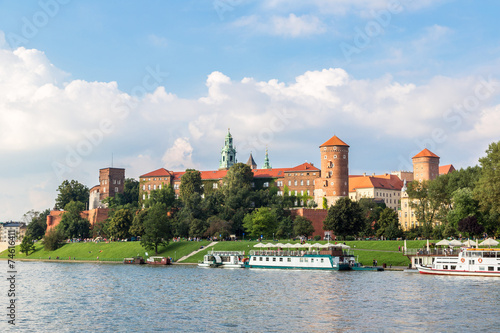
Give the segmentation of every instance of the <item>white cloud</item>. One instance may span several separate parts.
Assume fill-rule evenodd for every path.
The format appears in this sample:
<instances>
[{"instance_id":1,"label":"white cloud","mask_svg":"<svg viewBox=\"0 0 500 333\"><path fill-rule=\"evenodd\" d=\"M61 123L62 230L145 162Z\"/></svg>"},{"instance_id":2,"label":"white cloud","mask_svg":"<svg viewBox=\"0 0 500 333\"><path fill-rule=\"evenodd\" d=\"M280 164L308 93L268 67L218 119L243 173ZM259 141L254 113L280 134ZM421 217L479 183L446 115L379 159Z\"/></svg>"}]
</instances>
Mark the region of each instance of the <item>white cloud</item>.
<instances>
[{"instance_id":1,"label":"white cloud","mask_svg":"<svg viewBox=\"0 0 500 333\"><path fill-rule=\"evenodd\" d=\"M148 43L155 47L164 48L168 46L168 40L165 38L154 34L150 34L147 38Z\"/></svg>"},{"instance_id":2,"label":"white cloud","mask_svg":"<svg viewBox=\"0 0 500 333\"><path fill-rule=\"evenodd\" d=\"M325 26L318 17L311 15L296 16L296 15L292 13L285 17L281 16L262 17L258 17L255 15L240 18L233 23L233 26L238 27L245 27L261 34L265 34L295 38L321 34L325 32L326 28Z\"/></svg>"},{"instance_id":3,"label":"white cloud","mask_svg":"<svg viewBox=\"0 0 500 333\"><path fill-rule=\"evenodd\" d=\"M21 48L14 51L0 50L0 153L4 162L0 168L0 187L7 190L1 197L0 219L15 219L30 209L43 209L52 206L57 187L63 179L76 179L90 187L97 183L99 168L107 167L113 152L114 166L126 168L127 177L135 177L162 167L177 171L192 167L207 170L216 169L227 128L231 128L240 161L246 161L251 150L257 158L269 146L273 167L293 166L306 160L315 161L317 145L336 133L353 147L353 154L363 154L364 145L382 137L385 142L400 142L408 146L408 152L421 147L417 143L432 139L433 131L440 128L446 137L439 145L441 151L451 151L463 137L473 142L459 151L456 160L464 160L461 156L475 154L474 142L484 147L485 142L498 140L498 131L495 126L500 121L500 107L492 102L500 93L500 84L494 79L488 84L478 77L435 77L424 83L399 82L389 75L371 79L356 78L340 67L304 72L289 83L277 80L261 81L251 78L235 80L218 71L209 74L206 81L207 92L205 97L184 99L160 87L140 97L133 97L119 90L115 82L88 82L81 80L71 80L69 75L52 65L43 52ZM470 113L463 117L455 105L464 105L472 98L484 95ZM99 132L101 120L109 120L112 130ZM388 159L407 152L386 152L381 147L381 152ZM53 169L54 162L63 167L60 173ZM453 164L455 156L447 156L446 161Z\"/></svg>"},{"instance_id":4,"label":"white cloud","mask_svg":"<svg viewBox=\"0 0 500 333\"><path fill-rule=\"evenodd\" d=\"M192 157L193 149L190 143L188 138L177 138L172 147L169 148L165 153L162 159L165 167L170 170L182 171L188 168L196 168L197 164L192 161Z\"/></svg>"}]
</instances>

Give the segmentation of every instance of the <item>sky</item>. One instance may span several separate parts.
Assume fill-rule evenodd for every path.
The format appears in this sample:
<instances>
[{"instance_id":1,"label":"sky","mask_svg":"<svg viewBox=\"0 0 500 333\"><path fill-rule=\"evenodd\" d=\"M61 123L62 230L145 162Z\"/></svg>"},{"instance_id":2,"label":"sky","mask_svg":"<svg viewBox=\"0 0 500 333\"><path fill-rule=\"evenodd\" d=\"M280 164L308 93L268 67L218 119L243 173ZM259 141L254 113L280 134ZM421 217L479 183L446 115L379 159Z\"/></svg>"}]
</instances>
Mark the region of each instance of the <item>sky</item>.
<instances>
[{"instance_id":1,"label":"sky","mask_svg":"<svg viewBox=\"0 0 500 333\"><path fill-rule=\"evenodd\" d=\"M266 146L272 167L293 167L306 161L320 165L319 146L335 134L350 146L349 162L350 174L383 173L399 170L412 170L411 157L426 147L441 157L440 165L453 164L457 169L477 165L490 143L499 141L500 105L500 41L498 17L500 5L497 1L407 0L301 0L107 1L42 0L30 1L0 1L0 221L19 221L26 212L54 207L58 186L65 180L76 180L90 187L98 184L99 169L111 166L125 168L127 177L134 178L162 167L175 171L190 169L217 170L225 135L230 128L236 148L238 161L246 162L251 152L259 167L263 165Z\"/></svg>"}]
</instances>

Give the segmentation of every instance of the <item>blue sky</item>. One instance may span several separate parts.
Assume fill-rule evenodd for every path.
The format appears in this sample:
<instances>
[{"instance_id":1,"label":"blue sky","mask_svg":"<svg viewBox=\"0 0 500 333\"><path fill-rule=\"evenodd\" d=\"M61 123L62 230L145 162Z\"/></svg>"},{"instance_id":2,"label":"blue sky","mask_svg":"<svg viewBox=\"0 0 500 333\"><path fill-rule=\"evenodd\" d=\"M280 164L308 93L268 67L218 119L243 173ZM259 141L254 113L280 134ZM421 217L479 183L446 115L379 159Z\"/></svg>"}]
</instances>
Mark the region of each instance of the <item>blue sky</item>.
<instances>
[{"instance_id":1,"label":"blue sky","mask_svg":"<svg viewBox=\"0 0 500 333\"><path fill-rule=\"evenodd\" d=\"M216 169L227 128L231 128L240 161L246 161L250 151L261 166L267 145L273 167L295 166L306 161L319 163L318 146L335 134L351 146L350 173L381 173L410 168L411 157L426 146L441 157L441 164L453 164L458 168L476 164L490 143L499 140L497 125L500 121L499 42L497 16L500 5L493 1L474 1L290 0L249 1L241 0L188 1L42 1L0 1L0 90L0 153L4 162L0 169L0 221L19 220L26 211L53 207L57 186L65 179L76 179L90 187L97 184L98 168L110 166L112 153L114 166L126 168L127 177L135 177L161 167L177 170L193 167L205 170Z\"/></svg>"}]
</instances>

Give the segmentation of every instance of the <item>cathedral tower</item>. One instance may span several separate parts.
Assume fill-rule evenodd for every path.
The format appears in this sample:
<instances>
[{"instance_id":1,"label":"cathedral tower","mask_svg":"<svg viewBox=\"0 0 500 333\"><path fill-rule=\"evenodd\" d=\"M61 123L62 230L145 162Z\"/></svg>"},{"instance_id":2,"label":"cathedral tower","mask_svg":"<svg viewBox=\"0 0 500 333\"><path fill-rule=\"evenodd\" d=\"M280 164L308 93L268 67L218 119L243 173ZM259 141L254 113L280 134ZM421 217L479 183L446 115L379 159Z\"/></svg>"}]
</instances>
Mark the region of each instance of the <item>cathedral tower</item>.
<instances>
[{"instance_id":1,"label":"cathedral tower","mask_svg":"<svg viewBox=\"0 0 500 333\"><path fill-rule=\"evenodd\" d=\"M234 146L233 148L233 139L230 133L229 129L228 128L228 132L225 138L225 144L221 152L221 158L219 168L219 170L228 169L234 164L237 162L236 159L236 150Z\"/></svg>"},{"instance_id":2,"label":"cathedral tower","mask_svg":"<svg viewBox=\"0 0 500 333\"><path fill-rule=\"evenodd\" d=\"M334 204L341 197L348 196L349 189L348 184L349 179L348 162L349 145L348 145L336 136L334 136L320 146L321 162L321 177L315 180L315 189L314 194L315 200L319 207L323 207L324 198L326 198L328 207Z\"/></svg>"}]
</instances>

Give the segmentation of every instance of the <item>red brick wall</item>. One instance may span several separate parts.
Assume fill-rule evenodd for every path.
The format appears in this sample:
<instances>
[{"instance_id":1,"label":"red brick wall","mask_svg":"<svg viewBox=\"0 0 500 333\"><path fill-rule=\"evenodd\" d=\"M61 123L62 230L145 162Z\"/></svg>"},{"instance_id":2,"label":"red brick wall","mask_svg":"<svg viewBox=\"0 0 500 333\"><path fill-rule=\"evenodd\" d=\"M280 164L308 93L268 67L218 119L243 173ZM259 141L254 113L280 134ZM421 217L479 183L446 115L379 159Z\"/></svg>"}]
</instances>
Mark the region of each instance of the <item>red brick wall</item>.
<instances>
[{"instance_id":1,"label":"red brick wall","mask_svg":"<svg viewBox=\"0 0 500 333\"><path fill-rule=\"evenodd\" d=\"M97 223L102 222L108 218L108 214L109 210L108 208L96 208L96 209L84 211L81 212L81 217L87 219L90 223L92 229L96 222ZM47 233L58 225L61 221L64 211L51 211L47 218L47 228L46 233Z\"/></svg>"},{"instance_id":2,"label":"red brick wall","mask_svg":"<svg viewBox=\"0 0 500 333\"><path fill-rule=\"evenodd\" d=\"M325 234L325 230L323 230L323 222L328 214L328 210L322 209L311 209L302 208L298 209L291 210L291 216L293 220L297 216L301 216L306 218L311 221L313 226L315 230L313 233L312 237L319 235L323 239ZM334 239L333 231L330 231L330 233Z\"/></svg>"}]
</instances>

